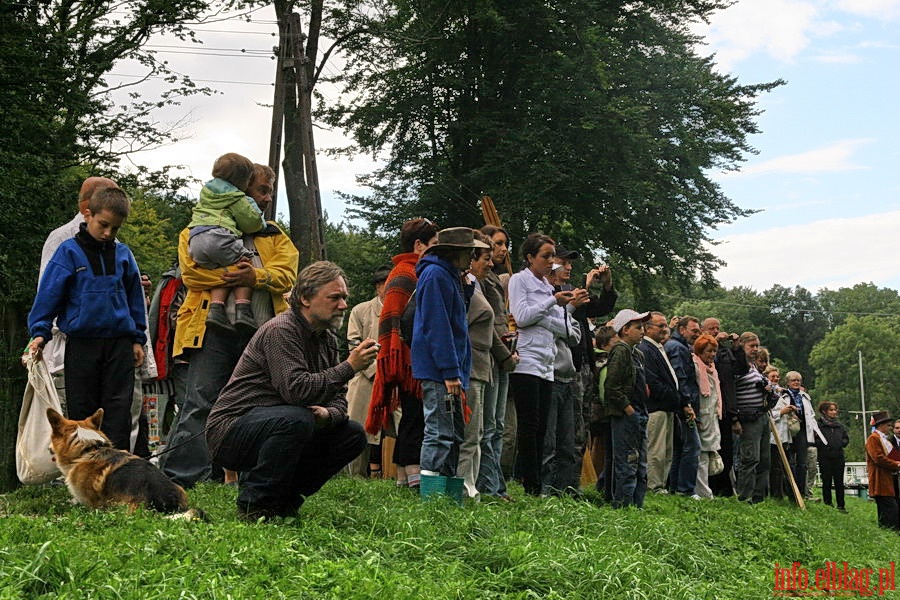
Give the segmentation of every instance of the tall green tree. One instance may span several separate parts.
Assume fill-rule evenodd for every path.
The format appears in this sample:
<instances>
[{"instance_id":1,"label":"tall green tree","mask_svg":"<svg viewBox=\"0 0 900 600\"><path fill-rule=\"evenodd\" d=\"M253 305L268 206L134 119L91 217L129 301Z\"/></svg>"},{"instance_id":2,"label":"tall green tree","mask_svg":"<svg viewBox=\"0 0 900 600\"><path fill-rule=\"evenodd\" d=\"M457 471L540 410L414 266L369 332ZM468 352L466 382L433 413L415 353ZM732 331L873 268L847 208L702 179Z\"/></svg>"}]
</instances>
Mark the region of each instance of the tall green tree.
<instances>
[{"instance_id":1,"label":"tall green tree","mask_svg":"<svg viewBox=\"0 0 900 600\"><path fill-rule=\"evenodd\" d=\"M859 283L851 287L843 287L836 290L821 289L817 295L818 301L833 327L843 324L850 316L865 316L869 315L882 316L900 315L900 295L897 290L886 288L880 288L873 283Z\"/></svg>"},{"instance_id":2,"label":"tall green tree","mask_svg":"<svg viewBox=\"0 0 900 600\"><path fill-rule=\"evenodd\" d=\"M896 393L897 383L900 379L900 363L897 359L897 352L900 347L900 316L882 317L849 315L845 322L831 330L812 350L809 360L817 375L815 385L811 393L815 401L830 400L838 403L851 435L851 445L848 449L848 458L862 461L862 422L850 420L851 411L861 411L860 376L857 357L862 353L863 375L867 411L886 410L895 415L900 414L900 399Z\"/></svg>"},{"instance_id":3,"label":"tall green tree","mask_svg":"<svg viewBox=\"0 0 900 600\"><path fill-rule=\"evenodd\" d=\"M447 225L479 223L478 201L483 193L492 196L515 241L528 231L540 229L555 236L565 229L572 245L600 249L616 268L632 270L638 290L652 285L652 279L662 277L686 284L698 275L708 282L719 262L704 244L712 229L749 213L732 203L706 174L713 168L731 169L752 150L746 138L757 131L755 99L781 82L745 85L715 71L712 59L697 54L697 39L688 32L689 24L728 4L714 1L609 3L598 0L516 1L377 0L361 24L362 33L344 48L348 63L341 80L346 93L339 103L322 108L318 114L326 122L352 132L356 150L385 157L385 166L361 179L372 191L370 196L353 198L358 214L384 231L395 231L404 219L421 213Z\"/></svg>"},{"instance_id":4,"label":"tall green tree","mask_svg":"<svg viewBox=\"0 0 900 600\"><path fill-rule=\"evenodd\" d=\"M76 206L78 185L86 175L110 175L121 156L174 139L175 131L160 126L152 112L187 95L208 91L173 73L144 46L150 36L165 31L187 40L192 35L184 23L199 20L213 3L205 0L137 0L121 4L97 0L49 0L41 2L5 2L0 5L0 139L5 142L0 146L0 200L7 210L0 211L0 310L4 352L21 344L23 318L34 293L41 247L48 232L71 218ZM115 86L107 77L118 61L133 59L143 66L145 77L166 77L170 87L159 97L142 97L139 85L142 79Z\"/></svg>"}]
</instances>

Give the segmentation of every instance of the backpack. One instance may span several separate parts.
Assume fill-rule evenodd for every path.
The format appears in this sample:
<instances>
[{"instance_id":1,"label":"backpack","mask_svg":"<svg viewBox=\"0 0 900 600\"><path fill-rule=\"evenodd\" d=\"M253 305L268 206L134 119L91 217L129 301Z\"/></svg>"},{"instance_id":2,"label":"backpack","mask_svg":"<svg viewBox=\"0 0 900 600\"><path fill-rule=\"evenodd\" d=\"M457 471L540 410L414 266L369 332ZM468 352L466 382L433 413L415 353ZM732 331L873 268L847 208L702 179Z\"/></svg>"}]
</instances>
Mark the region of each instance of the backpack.
<instances>
[{"instance_id":1,"label":"backpack","mask_svg":"<svg viewBox=\"0 0 900 600\"><path fill-rule=\"evenodd\" d=\"M176 268L174 272L170 271L163 275L155 293L151 306L151 334L153 345L153 350L158 372L157 380L165 380L170 370L172 357L171 351L178 311L183 302L186 295L186 289L180 276L180 270Z\"/></svg>"},{"instance_id":2,"label":"backpack","mask_svg":"<svg viewBox=\"0 0 900 600\"><path fill-rule=\"evenodd\" d=\"M413 333L416 309L416 290L414 289L400 317L400 336L408 346L411 346L413 338Z\"/></svg>"}]
</instances>

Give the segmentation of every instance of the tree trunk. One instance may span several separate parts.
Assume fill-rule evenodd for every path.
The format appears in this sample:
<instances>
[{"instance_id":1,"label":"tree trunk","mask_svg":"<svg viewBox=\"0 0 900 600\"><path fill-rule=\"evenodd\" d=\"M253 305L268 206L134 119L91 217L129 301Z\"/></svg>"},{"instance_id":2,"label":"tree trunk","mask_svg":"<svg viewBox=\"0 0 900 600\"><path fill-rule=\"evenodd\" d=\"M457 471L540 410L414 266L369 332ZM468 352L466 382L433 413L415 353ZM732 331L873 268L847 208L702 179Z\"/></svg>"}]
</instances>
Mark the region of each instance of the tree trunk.
<instances>
[{"instance_id":1,"label":"tree trunk","mask_svg":"<svg viewBox=\"0 0 900 600\"><path fill-rule=\"evenodd\" d=\"M286 29L290 46L290 54L285 64L284 80L284 184L288 202L291 225L291 239L300 252L300 266L325 258L324 231L312 128L311 105L312 86L310 62L304 47L305 37L301 29L300 16L296 13L286 14L278 13L279 22L287 21L288 25ZM311 18L311 23L319 23L320 19ZM314 32L317 40L319 32Z\"/></svg>"}]
</instances>

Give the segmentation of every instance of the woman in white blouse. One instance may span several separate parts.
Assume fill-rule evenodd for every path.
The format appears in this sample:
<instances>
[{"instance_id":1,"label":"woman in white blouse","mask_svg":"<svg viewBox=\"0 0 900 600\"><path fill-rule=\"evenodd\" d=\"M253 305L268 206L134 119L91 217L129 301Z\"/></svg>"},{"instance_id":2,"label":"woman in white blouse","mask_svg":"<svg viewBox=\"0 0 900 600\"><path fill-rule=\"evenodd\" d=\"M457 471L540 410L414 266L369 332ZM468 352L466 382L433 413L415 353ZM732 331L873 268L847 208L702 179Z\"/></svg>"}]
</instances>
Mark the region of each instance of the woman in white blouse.
<instances>
[{"instance_id":1,"label":"woman in white blouse","mask_svg":"<svg viewBox=\"0 0 900 600\"><path fill-rule=\"evenodd\" d=\"M555 243L553 239L540 233L531 233L522 245L524 268L510 278L508 292L510 311L514 318L518 329L517 351L519 356L519 363L510 375L510 384L516 404L517 418L518 474L521 478L526 494L539 496L541 489L540 473L547 419L552 393L554 362L556 353L555 334L564 335L567 316L564 308L577 297L578 291L556 291L547 280L555 254Z\"/></svg>"}]
</instances>

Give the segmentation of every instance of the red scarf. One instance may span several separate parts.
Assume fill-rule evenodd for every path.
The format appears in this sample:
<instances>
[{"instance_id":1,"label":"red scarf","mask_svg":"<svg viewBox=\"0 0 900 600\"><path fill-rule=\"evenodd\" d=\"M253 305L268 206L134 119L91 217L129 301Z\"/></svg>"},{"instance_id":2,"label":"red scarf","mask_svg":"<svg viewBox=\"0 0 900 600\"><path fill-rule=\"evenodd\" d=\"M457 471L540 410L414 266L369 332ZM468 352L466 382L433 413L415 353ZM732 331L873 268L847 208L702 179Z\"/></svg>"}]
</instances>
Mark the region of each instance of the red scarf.
<instances>
[{"instance_id":1,"label":"red scarf","mask_svg":"<svg viewBox=\"0 0 900 600\"><path fill-rule=\"evenodd\" d=\"M410 252L397 255L392 259L394 266L386 281L386 290L379 321L378 342L381 346L376 361L376 372L371 400L365 426L366 431L373 435L389 427L392 413L400 406L400 393L412 395L421 399L421 388L419 382L412 377L410 348L400 337L400 319L408 302L416 288L417 280L415 266L419 258L416 253Z\"/></svg>"}]
</instances>

